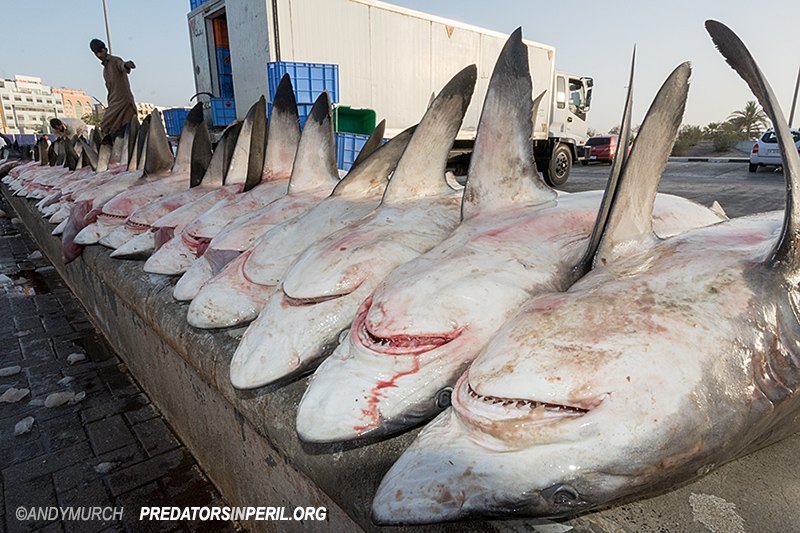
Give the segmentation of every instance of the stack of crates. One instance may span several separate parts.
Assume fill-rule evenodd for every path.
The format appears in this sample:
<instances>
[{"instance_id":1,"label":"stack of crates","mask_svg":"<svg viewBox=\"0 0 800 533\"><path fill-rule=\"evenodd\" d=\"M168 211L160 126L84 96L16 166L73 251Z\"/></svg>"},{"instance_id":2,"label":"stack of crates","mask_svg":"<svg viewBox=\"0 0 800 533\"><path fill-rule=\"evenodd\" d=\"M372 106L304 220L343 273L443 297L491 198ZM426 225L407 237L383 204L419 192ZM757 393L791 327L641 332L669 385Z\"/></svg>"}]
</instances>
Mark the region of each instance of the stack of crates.
<instances>
[{"instance_id":1,"label":"stack of crates","mask_svg":"<svg viewBox=\"0 0 800 533\"><path fill-rule=\"evenodd\" d=\"M212 121L215 126L226 126L236 119L236 111L234 97L232 74L228 36L227 23L225 19L213 19L213 25L216 61L219 85L219 98L211 98Z\"/></svg>"},{"instance_id":2,"label":"stack of crates","mask_svg":"<svg viewBox=\"0 0 800 533\"><path fill-rule=\"evenodd\" d=\"M306 120L315 101L324 90L328 91L332 103L338 102L339 82L338 65L330 64L287 62L269 62L267 66L267 71L269 90L269 102L273 101L275 93L282 77L286 74L290 75L298 108L300 126L304 126Z\"/></svg>"},{"instance_id":3,"label":"stack of crates","mask_svg":"<svg viewBox=\"0 0 800 533\"><path fill-rule=\"evenodd\" d=\"M350 170L355 159L376 126L376 114L374 110L366 108L360 109L354 109L348 106L337 106L334 112L334 120L337 161L338 168L342 170Z\"/></svg>"},{"instance_id":4,"label":"stack of crates","mask_svg":"<svg viewBox=\"0 0 800 533\"><path fill-rule=\"evenodd\" d=\"M172 108L164 110L163 115L167 135L177 136L181 134L182 128L185 121L186 117L191 109L189 108Z\"/></svg>"}]
</instances>

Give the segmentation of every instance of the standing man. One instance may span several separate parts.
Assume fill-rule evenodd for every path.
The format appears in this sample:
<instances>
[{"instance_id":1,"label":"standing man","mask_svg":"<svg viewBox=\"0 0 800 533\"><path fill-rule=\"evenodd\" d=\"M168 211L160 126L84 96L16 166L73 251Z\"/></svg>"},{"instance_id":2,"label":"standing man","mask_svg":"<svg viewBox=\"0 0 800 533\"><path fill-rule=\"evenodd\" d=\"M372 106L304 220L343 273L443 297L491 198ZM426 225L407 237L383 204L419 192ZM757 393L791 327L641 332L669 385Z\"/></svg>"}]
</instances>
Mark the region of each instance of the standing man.
<instances>
[{"instance_id":1,"label":"standing man","mask_svg":"<svg viewBox=\"0 0 800 533\"><path fill-rule=\"evenodd\" d=\"M100 126L101 130L107 134L114 134L128 123L131 119L137 115L137 110L128 79L128 75L135 65L132 61L124 61L120 58L109 54L105 44L98 39L93 39L90 43L90 48L104 66L103 74L108 93L107 100L108 104Z\"/></svg>"}]
</instances>

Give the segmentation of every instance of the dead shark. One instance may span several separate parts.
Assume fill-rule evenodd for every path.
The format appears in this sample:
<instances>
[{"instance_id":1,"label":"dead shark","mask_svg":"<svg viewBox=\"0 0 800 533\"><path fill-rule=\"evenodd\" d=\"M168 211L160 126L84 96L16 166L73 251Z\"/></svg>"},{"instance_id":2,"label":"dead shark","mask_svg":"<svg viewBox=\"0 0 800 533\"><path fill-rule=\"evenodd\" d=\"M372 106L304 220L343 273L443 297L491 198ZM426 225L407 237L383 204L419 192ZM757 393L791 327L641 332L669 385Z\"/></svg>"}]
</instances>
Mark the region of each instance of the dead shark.
<instances>
[{"instance_id":1,"label":"dead shark","mask_svg":"<svg viewBox=\"0 0 800 533\"><path fill-rule=\"evenodd\" d=\"M771 119L778 134L787 185L786 213L764 214L732 220L658 242L649 225L649 206L630 201L643 195L632 194L615 205L595 258L595 268L567 291L530 300L501 329L454 387L451 407L426 428L384 478L373 503L373 519L379 523L418 523L457 519L473 515L509 515L564 516L663 491L797 431L797 389L800 382L798 303L798 235L800 231L800 158L771 88L742 42L724 25L711 20L705 24L720 52L748 84ZM651 179L637 189L655 190Z\"/></svg>"},{"instance_id":2,"label":"dead shark","mask_svg":"<svg viewBox=\"0 0 800 533\"><path fill-rule=\"evenodd\" d=\"M510 36L497 61L484 104L462 206L462 222L452 235L427 253L395 269L361 306L346 339L318 368L298 408L297 431L304 441L327 442L401 430L433 417L447 404L452 387L494 332L523 303L536 294L565 291L572 283L572 269L585 252L604 192L598 191L556 196L537 173L530 145L531 116L537 111L528 96L532 93L527 54L519 29ZM653 217L657 234L667 236L724 220L714 212L685 199L666 195L658 197ZM620 168L615 161L611 176ZM615 187L616 179L609 179L609 186Z\"/></svg>"},{"instance_id":3,"label":"dead shark","mask_svg":"<svg viewBox=\"0 0 800 533\"><path fill-rule=\"evenodd\" d=\"M277 284L294 259L305 249L325 237L368 215L379 205L390 175L415 129L409 128L389 141L374 153L355 165L335 188L330 196L301 215L272 228L249 249L240 255L199 290L190 307L187 316L189 323L196 327L223 327L235 325L256 318L270 295L275 292ZM214 260L215 249L204 254Z\"/></svg>"},{"instance_id":4,"label":"dead shark","mask_svg":"<svg viewBox=\"0 0 800 533\"><path fill-rule=\"evenodd\" d=\"M305 250L294 262L282 279L281 290L272 296L259 316L249 327L236 351L231 367L233 386L245 385L253 381L249 375L257 366L262 376L261 383L271 382L305 370L330 353L342 330L348 327L361 303L385 275L401 264L427 251L447 236L458 225L461 197L446 184L444 174L447 156L472 95L476 78L476 67L472 65L459 72L443 89L426 113L404 152L376 210L366 217L320 240ZM268 363L262 366L253 363L266 358Z\"/></svg>"}]
</instances>

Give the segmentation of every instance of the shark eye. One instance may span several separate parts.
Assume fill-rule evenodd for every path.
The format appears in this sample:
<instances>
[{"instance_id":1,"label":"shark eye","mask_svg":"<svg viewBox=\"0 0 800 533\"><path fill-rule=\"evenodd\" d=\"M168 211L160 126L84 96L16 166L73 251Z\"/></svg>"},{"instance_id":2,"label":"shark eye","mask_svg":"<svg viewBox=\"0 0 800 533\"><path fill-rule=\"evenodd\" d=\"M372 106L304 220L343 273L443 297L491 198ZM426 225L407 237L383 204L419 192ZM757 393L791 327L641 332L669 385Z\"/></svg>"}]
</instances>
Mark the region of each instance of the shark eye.
<instances>
[{"instance_id":1,"label":"shark eye","mask_svg":"<svg viewBox=\"0 0 800 533\"><path fill-rule=\"evenodd\" d=\"M554 494L553 501L557 504L567 504L577 499L578 495L574 491L570 490L565 490L563 489L558 491Z\"/></svg>"},{"instance_id":2,"label":"shark eye","mask_svg":"<svg viewBox=\"0 0 800 533\"><path fill-rule=\"evenodd\" d=\"M452 387L447 387L442 389L436 394L435 399L436 406L440 409L448 408L451 404Z\"/></svg>"},{"instance_id":3,"label":"shark eye","mask_svg":"<svg viewBox=\"0 0 800 533\"><path fill-rule=\"evenodd\" d=\"M565 484L561 485L556 485L542 491L541 496L555 505L569 505L575 503L579 498L579 493L570 485Z\"/></svg>"}]
</instances>

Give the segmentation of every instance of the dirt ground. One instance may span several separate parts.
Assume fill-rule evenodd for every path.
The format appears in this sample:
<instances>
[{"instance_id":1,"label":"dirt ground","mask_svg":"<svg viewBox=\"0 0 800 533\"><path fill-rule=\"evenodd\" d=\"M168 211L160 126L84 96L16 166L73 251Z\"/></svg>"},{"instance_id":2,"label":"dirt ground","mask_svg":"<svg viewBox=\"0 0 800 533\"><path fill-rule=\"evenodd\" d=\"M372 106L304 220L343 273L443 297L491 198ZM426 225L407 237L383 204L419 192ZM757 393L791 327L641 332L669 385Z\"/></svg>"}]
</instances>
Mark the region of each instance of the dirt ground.
<instances>
[{"instance_id":1,"label":"dirt ground","mask_svg":"<svg viewBox=\"0 0 800 533\"><path fill-rule=\"evenodd\" d=\"M714 150L713 141L702 141L697 144L687 149L682 153L681 152L680 157L718 157L722 158L729 157L749 157L749 153L736 149L723 152L718 152Z\"/></svg>"}]
</instances>

